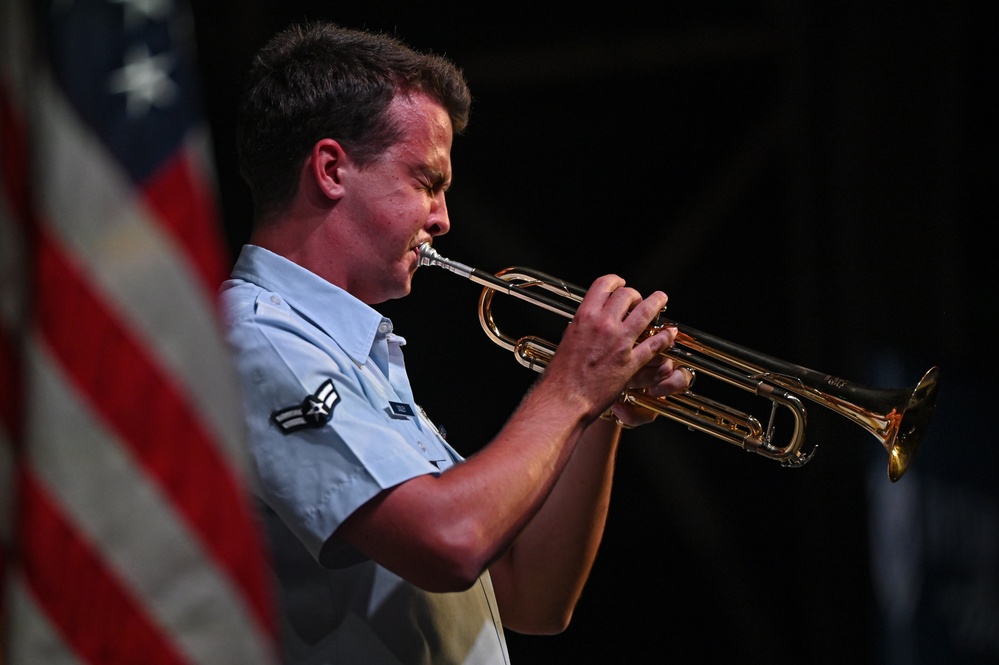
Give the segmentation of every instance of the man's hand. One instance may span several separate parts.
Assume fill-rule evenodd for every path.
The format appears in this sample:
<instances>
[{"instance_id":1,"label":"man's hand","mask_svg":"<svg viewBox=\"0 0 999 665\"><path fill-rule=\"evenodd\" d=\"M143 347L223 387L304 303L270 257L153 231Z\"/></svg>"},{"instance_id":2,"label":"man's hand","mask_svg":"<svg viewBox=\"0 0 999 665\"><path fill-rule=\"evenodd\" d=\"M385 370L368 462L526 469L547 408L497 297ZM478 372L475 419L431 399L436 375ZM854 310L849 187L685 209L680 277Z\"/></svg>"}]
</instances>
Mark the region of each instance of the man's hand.
<instances>
[{"instance_id":1,"label":"man's hand","mask_svg":"<svg viewBox=\"0 0 999 665\"><path fill-rule=\"evenodd\" d=\"M693 376L688 368L676 366L673 360L660 355L635 375L628 385L628 390L643 390L646 395L657 398L685 391L689 388L693 380ZM611 406L608 413L624 427L631 428L652 422L658 414L644 407L619 400ZM676 334L676 328L669 328L657 333L661 335L669 334L672 342Z\"/></svg>"},{"instance_id":2,"label":"man's hand","mask_svg":"<svg viewBox=\"0 0 999 665\"><path fill-rule=\"evenodd\" d=\"M598 417L617 399L626 387L653 387L657 390L671 390L682 382L682 377L669 379L673 366L659 354L672 344L676 329L667 329L638 342L667 301L666 295L658 290L643 299L637 291L626 286L623 279L615 275L607 275L596 279L577 309L571 324L567 327L554 358L547 368L543 380L558 386L557 391L566 399L580 399L592 419Z\"/></svg>"}]
</instances>

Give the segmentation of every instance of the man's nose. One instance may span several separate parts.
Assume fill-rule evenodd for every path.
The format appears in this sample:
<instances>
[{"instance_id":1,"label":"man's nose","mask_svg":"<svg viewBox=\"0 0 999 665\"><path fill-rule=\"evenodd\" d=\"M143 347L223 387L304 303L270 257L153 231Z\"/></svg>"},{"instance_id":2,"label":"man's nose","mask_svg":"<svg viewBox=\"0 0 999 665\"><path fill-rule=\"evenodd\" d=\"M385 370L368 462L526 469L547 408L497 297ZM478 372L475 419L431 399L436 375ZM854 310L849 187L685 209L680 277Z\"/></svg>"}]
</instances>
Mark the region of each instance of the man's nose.
<instances>
[{"instance_id":1,"label":"man's nose","mask_svg":"<svg viewBox=\"0 0 999 665\"><path fill-rule=\"evenodd\" d=\"M450 223L446 201L443 191L436 198L433 207L428 218L428 232L433 236L437 236L445 234L450 230Z\"/></svg>"}]
</instances>

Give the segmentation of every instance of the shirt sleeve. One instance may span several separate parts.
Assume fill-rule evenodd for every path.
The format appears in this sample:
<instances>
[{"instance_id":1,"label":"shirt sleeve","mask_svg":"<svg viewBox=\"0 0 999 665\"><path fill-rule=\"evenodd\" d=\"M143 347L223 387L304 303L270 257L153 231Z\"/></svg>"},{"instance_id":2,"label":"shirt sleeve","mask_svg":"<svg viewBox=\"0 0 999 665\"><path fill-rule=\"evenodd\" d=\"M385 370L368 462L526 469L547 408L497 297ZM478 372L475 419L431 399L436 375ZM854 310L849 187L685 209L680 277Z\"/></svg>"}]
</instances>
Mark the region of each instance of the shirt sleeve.
<instances>
[{"instance_id":1,"label":"shirt sleeve","mask_svg":"<svg viewBox=\"0 0 999 665\"><path fill-rule=\"evenodd\" d=\"M242 313L229 318L229 337L243 385L251 455L257 474L260 497L281 519L316 559L328 565L334 548L324 546L347 516L380 492L412 478L439 470L413 447L405 429L382 408L365 371L371 371L349 359L326 334L299 321L284 303L276 304L262 294L257 294L252 302L243 302Z\"/></svg>"}]
</instances>

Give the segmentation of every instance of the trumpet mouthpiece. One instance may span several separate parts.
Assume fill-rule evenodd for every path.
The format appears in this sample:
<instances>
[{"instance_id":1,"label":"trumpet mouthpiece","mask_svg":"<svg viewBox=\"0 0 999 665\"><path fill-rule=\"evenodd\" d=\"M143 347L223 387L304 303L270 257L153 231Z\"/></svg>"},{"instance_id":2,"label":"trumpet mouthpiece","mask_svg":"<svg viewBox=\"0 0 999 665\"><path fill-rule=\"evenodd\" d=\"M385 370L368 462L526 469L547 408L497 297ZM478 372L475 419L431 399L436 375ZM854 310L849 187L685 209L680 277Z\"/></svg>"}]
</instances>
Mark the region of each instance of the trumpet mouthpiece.
<instances>
[{"instance_id":1,"label":"trumpet mouthpiece","mask_svg":"<svg viewBox=\"0 0 999 665\"><path fill-rule=\"evenodd\" d=\"M418 247L420 257L418 266L437 266L466 278L470 278L474 269L464 264L445 258L432 248L429 242L425 242Z\"/></svg>"},{"instance_id":2,"label":"trumpet mouthpiece","mask_svg":"<svg viewBox=\"0 0 999 665\"><path fill-rule=\"evenodd\" d=\"M444 259L437 251L433 249L429 242L425 242L418 246L419 257L419 266L443 265Z\"/></svg>"}]
</instances>

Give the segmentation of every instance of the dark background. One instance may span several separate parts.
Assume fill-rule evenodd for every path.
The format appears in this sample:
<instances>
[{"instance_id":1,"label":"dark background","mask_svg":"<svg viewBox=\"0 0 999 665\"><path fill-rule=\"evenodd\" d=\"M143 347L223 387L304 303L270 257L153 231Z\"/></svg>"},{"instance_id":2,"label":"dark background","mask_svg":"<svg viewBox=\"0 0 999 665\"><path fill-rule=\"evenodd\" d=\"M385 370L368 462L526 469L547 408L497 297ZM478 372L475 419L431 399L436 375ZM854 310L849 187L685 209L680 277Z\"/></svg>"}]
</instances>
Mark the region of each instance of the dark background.
<instances>
[{"instance_id":1,"label":"dark background","mask_svg":"<svg viewBox=\"0 0 999 665\"><path fill-rule=\"evenodd\" d=\"M508 636L514 662L999 663L999 518L992 474L998 462L987 416L997 364L993 194L996 166L993 59L986 53L997 28L991 2L794 2L610 3L583 9L574 4L217 1L194 2L205 101L216 147L223 217L233 254L248 235L249 196L234 170L233 123L241 76L253 51L287 22L314 17L397 34L413 46L446 54L465 69L474 95L472 122L453 149L454 185L448 199L453 231L435 244L445 256L488 270L526 264L583 285L602 273L616 272L644 292L659 288L670 294L670 314L679 321L795 362L869 385L913 385L932 364L942 367L941 407L912 472L895 485L886 480L886 457L875 439L824 408L809 409L809 439L821 448L809 466L793 471L667 421L624 434L608 531L592 577L570 629L556 637ZM417 396L459 451L470 455L496 432L534 376L482 335L474 312L478 290L441 270L420 271L411 297L383 307L409 342L407 356Z\"/></svg>"}]
</instances>

